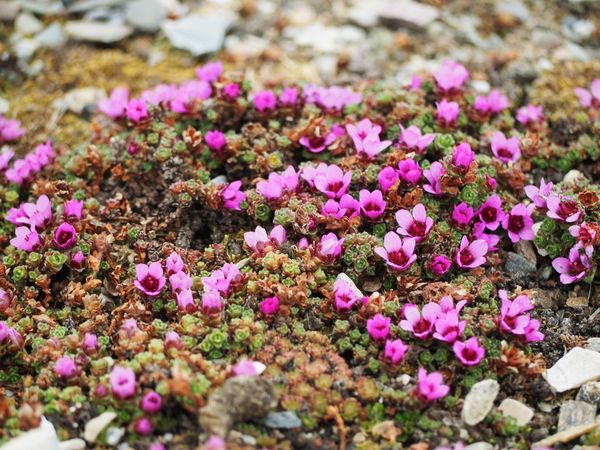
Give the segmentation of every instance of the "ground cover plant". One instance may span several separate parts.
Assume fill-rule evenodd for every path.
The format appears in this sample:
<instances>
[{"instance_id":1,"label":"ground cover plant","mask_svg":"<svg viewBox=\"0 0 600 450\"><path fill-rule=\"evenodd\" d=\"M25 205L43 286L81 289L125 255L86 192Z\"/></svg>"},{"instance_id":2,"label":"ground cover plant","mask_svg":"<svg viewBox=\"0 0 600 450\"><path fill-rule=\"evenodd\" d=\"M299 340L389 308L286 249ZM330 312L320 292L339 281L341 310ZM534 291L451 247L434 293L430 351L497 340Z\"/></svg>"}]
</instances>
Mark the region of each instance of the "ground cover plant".
<instances>
[{"instance_id":1,"label":"ground cover plant","mask_svg":"<svg viewBox=\"0 0 600 450\"><path fill-rule=\"evenodd\" d=\"M0 299L0 440L38 426L42 416L53 422L62 438L75 437L90 419L108 411L117 413L112 425L126 433L121 438L135 448L224 448L226 440L234 448L432 448L486 440L503 448L529 448L537 426L549 434L557 421L549 414L524 427L494 411L477 427L465 427L460 418L465 395L474 384L487 378L500 382L500 396L535 404L549 394L542 377L558 339L536 302L536 272L518 280L503 264L512 254L553 268L544 277L567 288L595 280L600 199L598 186L590 181L597 175L600 96L600 79L575 91L582 107L563 129L553 127L538 104L512 105L499 89L479 96L470 89L468 69L450 60L432 73L414 77L409 86L363 85L325 87L295 83L258 90L237 73L224 73L220 63L209 63L197 69L197 79L132 93L122 86L100 103L86 143L71 149L50 140L19 156L9 146L26 132L18 121L0 117L0 141L7 144L2 151ZM299 424L275 431L263 420L269 411L292 411ZM94 439L96 448L113 445L109 428ZM230 437L241 432L255 441L241 444Z\"/></svg>"}]
</instances>

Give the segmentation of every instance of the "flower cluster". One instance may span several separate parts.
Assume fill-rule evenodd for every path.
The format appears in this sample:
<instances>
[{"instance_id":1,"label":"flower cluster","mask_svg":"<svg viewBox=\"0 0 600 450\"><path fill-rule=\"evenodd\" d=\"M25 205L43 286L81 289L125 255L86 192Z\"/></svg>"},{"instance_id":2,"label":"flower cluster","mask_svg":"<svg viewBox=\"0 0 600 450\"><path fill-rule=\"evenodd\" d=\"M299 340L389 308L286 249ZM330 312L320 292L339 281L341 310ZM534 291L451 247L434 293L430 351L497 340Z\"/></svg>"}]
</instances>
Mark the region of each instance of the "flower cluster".
<instances>
[{"instance_id":1,"label":"flower cluster","mask_svg":"<svg viewBox=\"0 0 600 450\"><path fill-rule=\"evenodd\" d=\"M20 185L34 177L40 171L54 160L55 155L50 140L45 143L38 145L33 152L28 154L23 159L17 159L13 161L12 167L8 168L8 164L14 155L11 150L3 152L0 158L0 170L5 167L4 177L10 182L15 183Z\"/></svg>"}]
</instances>

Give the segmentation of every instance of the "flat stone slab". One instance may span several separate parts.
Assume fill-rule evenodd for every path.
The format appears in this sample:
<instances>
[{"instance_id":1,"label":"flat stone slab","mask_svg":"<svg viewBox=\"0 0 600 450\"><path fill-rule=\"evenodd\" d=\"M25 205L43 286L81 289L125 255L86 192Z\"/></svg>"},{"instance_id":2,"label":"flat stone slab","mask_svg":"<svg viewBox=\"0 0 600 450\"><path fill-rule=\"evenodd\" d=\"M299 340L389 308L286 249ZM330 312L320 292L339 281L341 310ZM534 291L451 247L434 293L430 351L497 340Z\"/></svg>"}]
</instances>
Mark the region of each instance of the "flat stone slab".
<instances>
[{"instance_id":1,"label":"flat stone slab","mask_svg":"<svg viewBox=\"0 0 600 450\"><path fill-rule=\"evenodd\" d=\"M554 366L547 370L545 377L547 381L554 390L558 392L563 392L577 388L589 381L594 381L600 379L600 353L579 347L575 347L554 364Z\"/></svg>"}]
</instances>

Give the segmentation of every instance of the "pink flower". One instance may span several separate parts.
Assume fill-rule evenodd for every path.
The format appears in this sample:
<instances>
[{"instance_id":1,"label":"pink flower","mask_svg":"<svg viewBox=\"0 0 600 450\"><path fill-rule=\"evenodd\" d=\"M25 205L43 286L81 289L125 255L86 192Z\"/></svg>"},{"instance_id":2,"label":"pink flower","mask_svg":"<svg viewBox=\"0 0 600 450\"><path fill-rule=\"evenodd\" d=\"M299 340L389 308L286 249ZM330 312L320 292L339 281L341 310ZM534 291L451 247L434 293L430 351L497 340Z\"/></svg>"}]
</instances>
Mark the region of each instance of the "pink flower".
<instances>
[{"instance_id":1,"label":"pink flower","mask_svg":"<svg viewBox=\"0 0 600 450\"><path fill-rule=\"evenodd\" d=\"M322 237L320 242L317 246L317 253L320 258L328 262L331 262L338 258L342 253L342 248L344 239L338 239L334 233L328 233Z\"/></svg>"},{"instance_id":2,"label":"pink flower","mask_svg":"<svg viewBox=\"0 0 600 450\"><path fill-rule=\"evenodd\" d=\"M351 91L350 89L338 86L323 87L319 87L312 85L307 85L304 89L304 94L308 103L314 103L324 109L329 110L340 111L347 105L360 103L362 99L362 94Z\"/></svg>"},{"instance_id":3,"label":"pink flower","mask_svg":"<svg viewBox=\"0 0 600 450\"><path fill-rule=\"evenodd\" d=\"M65 215L67 220L81 220L83 213L83 201L78 200L74 198L64 203Z\"/></svg>"},{"instance_id":4,"label":"pink flower","mask_svg":"<svg viewBox=\"0 0 600 450\"><path fill-rule=\"evenodd\" d=\"M381 126L372 124L368 118L365 118L356 125L350 124L346 125L346 129L349 135L352 139L358 155L364 157L368 160L372 160L385 149L391 145L391 140L380 141Z\"/></svg>"},{"instance_id":5,"label":"pink flower","mask_svg":"<svg viewBox=\"0 0 600 450\"><path fill-rule=\"evenodd\" d=\"M536 106L532 104L527 105L518 109L517 114L517 121L523 125L526 126L533 123L540 123L543 119L543 105Z\"/></svg>"},{"instance_id":6,"label":"pink flower","mask_svg":"<svg viewBox=\"0 0 600 450\"><path fill-rule=\"evenodd\" d=\"M191 289L186 289L188 290L183 290L176 293L176 301L178 310L189 314L193 313L196 309L196 304Z\"/></svg>"},{"instance_id":7,"label":"pink flower","mask_svg":"<svg viewBox=\"0 0 600 450\"><path fill-rule=\"evenodd\" d=\"M70 248L75 245L77 234L75 228L67 222L64 222L60 225L59 225L55 231L53 241L52 241L54 246L61 250L64 250Z\"/></svg>"},{"instance_id":8,"label":"pink flower","mask_svg":"<svg viewBox=\"0 0 600 450\"><path fill-rule=\"evenodd\" d=\"M415 151L420 154L424 153L426 149L433 141L435 137L435 133L428 133L423 136L420 129L416 126L412 125L405 129L400 123L400 127L402 131L400 137L400 142L406 146L407 148Z\"/></svg>"},{"instance_id":9,"label":"pink flower","mask_svg":"<svg viewBox=\"0 0 600 450\"><path fill-rule=\"evenodd\" d=\"M492 114L497 114L501 112L509 106L508 98L504 95L498 90L494 89L486 96L477 96L475 102L474 106L477 111L482 114L485 115L489 113Z\"/></svg>"},{"instance_id":10,"label":"pink flower","mask_svg":"<svg viewBox=\"0 0 600 450\"><path fill-rule=\"evenodd\" d=\"M479 239L470 242L466 236L463 236L458 250L455 257L455 261L458 266L463 269L470 269L478 267L486 263L486 259L485 255L488 253L488 246L485 240Z\"/></svg>"},{"instance_id":11,"label":"pink flower","mask_svg":"<svg viewBox=\"0 0 600 450\"><path fill-rule=\"evenodd\" d=\"M137 327L137 323L136 319L130 318L132 319L126 319L123 324L121 328L125 333L130 338L137 334L140 330L138 326Z\"/></svg>"},{"instance_id":12,"label":"pink flower","mask_svg":"<svg viewBox=\"0 0 600 450\"><path fill-rule=\"evenodd\" d=\"M358 303L362 301L363 297L362 293L352 284L351 284L342 277L337 277L333 286L333 291L334 295L333 299L334 307L337 312L345 312L349 311Z\"/></svg>"},{"instance_id":13,"label":"pink flower","mask_svg":"<svg viewBox=\"0 0 600 450\"><path fill-rule=\"evenodd\" d=\"M239 96L240 92L240 88L238 84L236 83L229 83L223 87L223 95L229 100L233 100L237 98Z\"/></svg>"},{"instance_id":14,"label":"pink flower","mask_svg":"<svg viewBox=\"0 0 600 450\"><path fill-rule=\"evenodd\" d=\"M162 400L161 395L154 391L147 391L144 395L141 400L140 405L141 409L145 412L151 414L157 413L161 408L162 404Z\"/></svg>"},{"instance_id":15,"label":"pink flower","mask_svg":"<svg viewBox=\"0 0 600 450\"><path fill-rule=\"evenodd\" d=\"M377 314L372 318L367 320L367 329L368 333L372 340L377 341L382 341L386 340L389 335L390 330L391 318L383 316L382 314Z\"/></svg>"},{"instance_id":16,"label":"pink flower","mask_svg":"<svg viewBox=\"0 0 600 450\"><path fill-rule=\"evenodd\" d=\"M273 296L264 299L260 302L259 307L262 314L267 315L272 315L276 314L279 310L279 306L280 302L277 296Z\"/></svg>"},{"instance_id":17,"label":"pink flower","mask_svg":"<svg viewBox=\"0 0 600 450\"><path fill-rule=\"evenodd\" d=\"M429 184L423 184L423 189L427 192L435 196L439 196L442 194L441 189L441 178L445 175L446 171L442 164L436 161L431 164L430 168L424 171L423 173Z\"/></svg>"},{"instance_id":18,"label":"pink flower","mask_svg":"<svg viewBox=\"0 0 600 450\"><path fill-rule=\"evenodd\" d=\"M467 203L461 202L460 204L454 205L451 217L453 222L455 223L458 228L463 228L469 225L475 214L473 208L469 207Z\"/></svg>"},{"instance_id":19,"label":"pink flower","mask_svg":"<svg viewBox=\"0 0 600 450\"><path fill-rule=\"evenodd\" d=\"M203 67L196 68L196 74L199 79L207 82L211 83L218 80L221 75L223 71L223 67L221 62L218 61L214 62L209 62L202 66Z\"/></svg>"},{"instance_id":20,"label":"pink flower","mask_svg":"<svg viewBox=\"0 0 600 450\"><path fill-rule=\"evenodd\" d=\"M547 198L546 202L548 210L547 212L547 216L559 222L572 223L578 222L583 214L576 201L567 196L558 196L551 193Z\"/></svg>"},{"instance_id":21,"label":"pink flower","mask_svg":"<svg viewBox=\"0 0 600 450\"><path fill-rule=\"evenodd\" d=\"M485 226L487 228L493 231L497 229L504 217L506 215L502 209L502 201L498 195L494 194L487 198L485 201L480 207L477 213L480 220Z\"/></svg>"},{"instance_id":22,"label":"pink flower","mask_svg":"<svg viewBox=\"0 0 600 450\"><path fill-rule=\"evenodd\" d=\"M435 276L441 277L447 273L450 270L452 263L450 259L443 255L434 255L429 263L428 268Z\"/></svg>"},{"instance_id":23,"label":"pink flower","mask_svg":"<svg viewBox=\"0 0 600 450\"><path fill-rule=\"evenodd\" d=\"M447 313L455 311L456 313L460 313L460 312L467 302L466 300L458 301L454 306L454 299L450 296L445 296L440 299L439 304L442 313L446 314Z\"/></svg>"},{"instance_id":24,"label":"pink flower","mask_svg":"<svg viewBox=\"0 0 600 450\"><path fill-rule=\"evenodd\" d=\"M513 243L515 243L521 240L533 240L535 236L533 229L533 221L531 217L534 207L532 204L526 206L521 202L513 207L509 213L504 216L501 222L503 228L508 231L509 237Z\"/></svg>"},{"instance_id":25,"label":"pink flower","mask_svg":"<svg viewBox=\"0 0 600 450\"><path fill-rule=\"evenodd\" d=\"M178 271L169 276L169 281L172 292L177 294L177 293L185 291L191 289L193 280L188 274L183 271Z\"/></svg>"},{"instance_id":26,"label":"pink flower","mask_svg":"<svg viewBox=\"0 0 600 450\"><path fill-rule=\"evenodd\" d=\"M378 178L378 183L383 193L387 193L391 187L395 185L395 183L399 180L399 176L397 172L394 168L388 166L379 171Z\"/></svg>"},{"instance_id":27,"label":"pink flower","mask_svg":"<svg viewBox=\"0 0 600 450\"><path fill-rule=\"evenodd\" d=\"M421 88L423 80L421 79L423 78L417 75L413 75L411 78L410 84L410 88L413 90L417 90Z\"/></svg>"},{"instance_id":28,"label":"pink flower","mask_svg":"<svg viewBox=\"0 0 600 450\"><path fill-rule=\"evenodd\" d=\"M127 105L126 112L127 116L132 122L137 123L148 117L148 111L145 102L137 99L131 99Z\"/></svg>"},{"instance_id":29,"label":"pink flower","mask_svg":"<svg viewBox=\"0 0 600 450\"><path fill-rule=\"evenodd\" d=\"M10 161L11 161L15 154L13 150L8 148L7 148L0 153L0 171L3 171L7 169Z\"/></svg>"},{"instance_id":30,"label":"pink flower","mask_svg":"<svg viewBox=\"0 0 600 450\"><path fill-rule=\"evenodd\" d=\"M180 255L176 251L172 251L170 255L166 260L166 265L167 275L169 276L181 271L184 270L184 262Z\"/></svg>"},{"instance_id":31,"label":"pink flower","mask_svg":"<svg viewBox=\"0 0 600 450\"><path fill-rule=\"evenodd\" d=\"M329 165L317 170L314 177L314 186L329 198L339 198L346 194L352 177L352 172L343 172L339 166L335 165Z\"/></svg>"},{"instance_id":32,"label":"pink flower","mask_svg":"<svg viewBox=\"0 0 600 450\"><path fill-rule=\"evenodd\" d=\"M539 189L533 185L524 186L524 190L528 198L530 198L534 203L536 208L541 209L547 209L547 197L551 195L552 189L554 185L551 181L547 183L541 177Z\"/></svg>"},{"instance_id":33,"label":"pink flower","mask_svg":"<svg viewBox=\"0 0 600 450\"><path fill-rule=\"evenodd\" d=\"M144 417L141 417L136 420L134 427L135 432L140 435L143 436L147 436L151 434L153 429L152 424L148 418Z\"/></svg>"},{"instance_id":34,"label":"pink flower","mask_svg":"<svg viewBox=\"0 0 600 450\"><path fill-rule=\"evenodd\" d=\"M180 349L184 347L183 343L178 333L174 331L170 331L166 333L164 340L164 344L165 350L167 350L171 348L175 348Z\"/></svg>"},{"instance_id":35,"label":"pink flower","mask_svg":"<svg viewBox=\"0 0 600 450\"><path fill-rule=\"evenodd\" d=\"M227 143L225 135L221 131L215 130L207 131L205 135L205 141L208 146L211 150L218 151L222 150L222 149Z\"/></svg>"},{"instance_id":36,"label":"pink flower","mask_svg":"<svg viewBox=\"0 0 600 450\"><path fill-rule=\"evenodd\" d=\"M136 264L136 279L134 283L137 288L145 294L149 296L154 296L158 295L164 286L166 281L163 275L163 270L160 262L154 262L149 265L145 264Z\"/></svg>"},{"instance_id":37,"label":"pink flower","mask_svg":"<svg viewBox=\"0 0 600 450\"><path fill-rule=\"evenodd\" d=\"M600 104L600 78L596 78L590 85L590 91L582 88L575 88L575 92L579 99L581 106L588 108L592 107L597 108Z\"/></svg>"},{"instance_id":38,"label":"pink flower","mask_svg":"<svg viewBox=\"0 0 600 450\"><path fill-rule=\"evenodd\" d=\"M30 228L24 226L20 227L17 227L15 231L15 237L9 243L19 250L30 252L36 249L40 244L40 239L39 235L34 228Z\"/></svg>"},{"instance_id":39,"label":"pink flower","mask_svg":"<svg viewBox=\"0 0 600 450\"><path fill-rule=\"evenodd\" d=\"M400 326L403 330L411 332L415 338L422 340L427 339L433 331L434 326L439 314L441 313L441 308L439 304L430 302L430 303L425 304L421 313L417 305L411 304L406 304L401 311L405 319L400 321Z\"/></svg>"},{"instance_id":40,"label":"pink flower","mask_svg":"<svg viewBox=\"0 0 600 450\"><path fill-rule=\"evenodd\" d=\"M211 275L202 279L205 289L217 291L224 297L228 297L233 285L238 285L242 279L242 275L238 267L234 264L230 263L225 263L221 269L213 271Z\"/></svg>"},{"instance_id":41,"label":"pink flower","mask_svg":"<svg viewBox=\"0 0 600 450\"><path fill-rule=\"evenodd\" d=\"M387 362L393 366L397 365L401 362L409 348L403 341L399 339L393 340L388 339L385 344L383 359Z\"/></svg>"},{"instance_id":42,"label":"pink flower","mask_svg":"<svg viewBox=\"0 0 600 450\"><path fill-rule=\"evenodd\" d=\"M241 203L245 201L247 195L239 189L243 183L239 180L233 182L228 184L221 192L221 197L223 201L223 205L225 208L237 211L241 211Z\"/></svg>"},{"instance_id":43,"label":"pink flower","mask_svg":"<svg viewBox=\"0 0 600 450\"><path fill-rule=\"evenodd\" d=\"M562 257L558 257L553 260L552 263L553 268L560 274L560 280L562 284L572 284L586 277L591 266L589 258L585 252L581 252L579 247L577 246L571 248L569 252L568 258Z\"/></svg>"},{"instance_id":44,"label":"pink flower","mask_svg":"<svg viewBox=\"0 0 600 450\"><path fill-rule=\"evenodd\" d=\"M50 200L46 195L41 195L35 203L25 203L21 204L18 210L14 208L9 209L6 218L7 220L16 225L29 225L39 230L42 230L48 226L52 220L52 206Z\"/></svg>"},{"instance_id":45,"label":"pink flower","mask_svg":"<svg viewBox=\"0 0 600 450\"><path fill-rule=\"evenodd\" d=\"M382 191L376 190L370 193L367 189L362 189L359 194L359 202L361 210L364 216L365 216L371 220L375 220L382 216L385 210L386 203L383 199Z\"/></svg>"},{"instance_id":46,"label":"pink flower","mask_svg":"<svg viewBox=\"0 0 600 450\"><path fill-rule=\"evenodd\" d=\"M11 182L21 185L25 181L31 177L35 172L27 161L22 159L20 159L15 161L12 168L6 170L5 175L6 179Z\"/></svg>"},{"instance_id":47,"label":"pink flower","mask_svg":"<svg viewBox=\"0 0 600 450\"><path fill-rule=\"evenodd\" d=\"M596 227L584 222L579 225L574 225L570 226L568 230L570 235L576 238L577 245L578 245L585 250L587 255L590 256L593 254L594 245L597 241L598 237L598 232Z\"/></svg>"},{"instance_id":48,"label":"pink flower","mask_svg":"<svg viewBox=\"0 0 600 450\"><path fill-rule=\"evenodd\" d=\"M136 387L136 378L133 370L127 367L114 366L109 377L111 388L114 396L121 400L127 399L132 397L135 395Z\"/></svg>"},{"instance_id":49,"label":"pink flower","mask_svg":"<svg viewBox=\"0 0 600 450\"><path fill-rule=\"evenodd\" d=\"M428 236L434 222L432 218L428 217L424 205L420 203L413 208L411 213L407 210L400 210L396 212L395 219L399 226L396 231L399 235L413 237L417 243Z\"/></svg>"},{"instance_id":50,"label":"pink flower","mask_svg":"<svg viewBox=\"0 0 600 450\"><path fill-rule=\"evenodd\" d=\"M435 322L435 330L433 337L438 340L451 344L461 336L466 326L466 320L459 320L459 311L454 309L442 314L439 314Z\"/></svg>"},{"instance_id":51,"label":"pink flower","mask_svg":"<svg viewBox=\"0 0 600 450\"><path fill-rule=\"evenodd\" d=\"M521 155L519 139L514 136L507 139L501 131L496 131L492 137L491 142L491 148L494 156L507 165L511 161L515 162L520 159Z\"/></svg>"},{"instance_id":52,"label":"pink flower","mask_svg":"<svg viewBox=\"0 0 600 450\"><path fill-rule=\"evenodd\" d=\"M212 89L210 83L202 80L188 80L175 89L168 89L166 94L168 98L167 102L171 111L182 114L186 114L192 111L195 104L199 101L209 98L212 94Z\"/></svg>"},{"instance_id":53,"label":"pink flower","mask_svg":"<svg viewBox=\"0 0 600 450\"><path fill-rule=\"evenodd\" d=\"M418 163L412 159L408 158L408 159L403 160L398 163L398 174L401 180L406 183L413 185L417 184L421 177L422 173Z\"/></svg>"},{"instance_id":54,"label":"pink flower","mask_svg":"<svg viewBox=\"0 0 600 450\"><path fill-rule=\"evenodd\" d=\"M244 232L244 240L249 247L257 253L262 253L265 248L269 245L272 247L276 248L286 241L286 230L280 225L276 225L268 235L263 227L257 226L254 232Z\"/></svg>"},{"instance_id":55,"label":"pink flower","mask_svg":"<svg viewBox=\"0 0 600 450\"><path fill-rule=\"evenodd\" d=\"M501 307L499 323L501 330L505 331L524 338L526 342L533 342L543 340L544 335L539 332L540 321L531 318L527 312L533 310L533 305L527 295L522 294L510 301L505 290L499 290L498 294L502 302Z\"/></svg>"},{"instance_id":56,"label":"pink flower","mask_svg":"<svg viewBox=\"0 0 600 450\"><path fill-rule=\"evenodd\" d=\"M460 90L469 77L469 73L463 65L454 61L445 61L441 66L434 74L434 78L441 91L445 92L449 92L453 90Z\"/></svg>"},{"instance_id":57,"label":"pink flower","mask_svg":"<svg viewBox=\"0 0 600 450\"><path fill-rule=\"evenodd\" d=\"M258 111L263 112L269 110L274 110L276 106L276 102L277 98L273 92L269 90L263 90L265 91L260 91L255 94L253 98L253 105Z\"/></svg>"},{"instance_id":58,"label":"pink flower","mask_svg":"<svg viewBox=\"0 0 600 450\"><path fill-rule=\"evenodd\" d=\"M257 376L263 371L265 367L261 363L254 361L245 359L240 361L232 367L232 376Z\"/></svg>"},{"instance_id":59,"label":"pink flower","mask_svg":"<svg viewBox=\"0 0 600 450\"><path fill-rule=\"evenodd\" d=\"M98 106L100 112L114 119L124 117L126 113L126 109L128 105L128 100L129 92L127 88L123 87L118 87L113 89L108 99L103 99L99 101Z\"/></svg>"},{"instance_id":60,"label":"pink flower","mask_svg":"<svg viewBox=\"0 0 600 450\"><path fill-rule=\"evenodd\" d=\"M25 133L25 129L21 128L21 121L14 119L8 119L0 114L0 143L12 141L17 139Z\"/></svg>"},{"instance_id":61,"label":"pink flower","mask_svg":"<svg viewBox=\"0 0 600 450\"><path fill-rule=\"evenodd\" d=\"M203 314L210 316L219 314L221 311L223 306L221 297L218 292L210 291L205 291L202 296L201 303L201 309Z\"/></svg>"},{"instance_id":62,"label":"pink flower","mask_svg":"<svg viewBox=\"0 0 600 450\"><path fill-rule=\"evenodd\" d=\"M496 246L500 242L500 237L495 234L489 234L485 233L486 228L484 223L478 222L473 225L473 229L472 236L475 239L479 239L483 240L487 243L488 247L488 252L492 252L498 250Z\"/></svg>"},{"instance_id":63,"label":"pink flower","mask_svg":"<svg viewBox=\"0 0 600 450\"><path fill-rule=\"evenodd\" d=\"M458 341L454 342L453 347L453 351L460 362L466 367L479 365L485 354L485 350L479 343L476 337L472 337L464 342Z\"/></svg>"},{"instance_id":64,"label":"pink flower","mask_svg":"<svg viewBox=\"0 0 600 450\"><path fill-rule=\"evenodd\" d=\"M386 264L395 271L403 271L407 269L416 261L417 257L414 253L416 243L416 239L408 237L403 239L393 231L387 233L384 238L384 247L377 247L374 249L375 253L385 260Z\"/></svg>"},{"instance_id":65,"label":"pink flower","mask_svg":"<svg viewBox=\"0 0 600 450\"><path fill-rule=\"evenodd\" d=\"M227 450L227 446L225 441L222 437L214 435L213 435L205 442L202 448L202 450Z\"/></svg>"},{"instance_id":66,"label":"pink flower","mask_svg":"<svg viewBox=\"0 0 600 450\"><path fill-rule=\"evenodd\" d=\"M418 378L416 390L418 398L427 403L432 402L447 395L449 392L449 386L443 384L443 377L441 373L437 372L433 372L429 374L427 372L424 368L419 368L418 373Z\"/></svg>"},{"instance_id":67,"label":"pink flower","mask_svg":"<svg viewBox=\"0 0 600 450\"><path fill-rule=\"evenodd\" d=\"M310 137L306 136L301 137L299 141L300 144L307 148L309 152L314 153L319 153L323 151L337 139L337 135L333 132L329 132L324 136L319 136L315 135Z\"/></svg>"},{"instance_id":68,"label":"pink flower","mask_svg":"<svg viewBox=\"0 0 600 450\"><path fill-rule=\"evenodd\" d=\"M299 180L299 173L296 172L293 166L289 166L286 170L280 174L273 172L270 173L267 181L259 181L256 186L256 191L268 200L279 199L285 194L290 194L296 192Z\"/></svg>"},{"instance_id":69,"label":"pink flower","mask_svg":"<svg viewBox=\"0 0 600 450\"><path fill-rule=\"evenodd\" d=\"M475 156L473 151L468 143L462 143L457 145L453 153L452 162L452 166L460 173L467 173L473 161Z\"/></svg>"},{"instance_id":70,"label":"pink flower","mask_svg":"<svg viewBox=\"0 0 600 450\"><path fill-rule=\"evenodd\" d=\"M74 360L70 357L65 355L57 360L54 366L54 370L57 375L63 378L68 378L76 374L77 369Z\"/></svg>"},{"instance_id":71,"label":"pink flower","mask_svg":"<svg viewBox=\"0 0 600 450\"><path fill-rule=\"evenodd\" d=\"M298 99L298 89L295 87L287 87L282 90L279 96L279 100L282 105L288 106L292 106L296 104Z\"/></svg>"},{"instance_id":72,"label":"pink flower","mask_svg":"<svg viewBox=\"0 0 600 450\"><path fill-rule=\"evenodd\" d=\"M340 219L344 217L352 218L358 216L360 213L360 206L359 201L355 199L349 194L344 194L339 202L332 199L330 199L323 205L321 213L326 217L333 217L337 219Z\"/></svg>"},{"instance_id":73,"label":"pink flower","mask_svg":"<svg viewBox=\"0 0 600 450\"><path fill-rule=\"evenodd\" d=\"M98 340L96 335L92 333L85 333L84 336L82 344L82 348L84 351L91 352L97 350L98 346Z\"/></svg>"},{"instance_id":74,"label":"pink flower","mask_svg":"<svg viewBox=\"0 0 600 450\"><path fill-rule=\"evenodd\" d=\"M460 108L457 102L452 101L450 102L445 99L442 99L441 102L436 102L437 112L436 119L440 122L445 126L450 126L454 125L458 117L459 112Z\"/></svg>"}]
</instances>

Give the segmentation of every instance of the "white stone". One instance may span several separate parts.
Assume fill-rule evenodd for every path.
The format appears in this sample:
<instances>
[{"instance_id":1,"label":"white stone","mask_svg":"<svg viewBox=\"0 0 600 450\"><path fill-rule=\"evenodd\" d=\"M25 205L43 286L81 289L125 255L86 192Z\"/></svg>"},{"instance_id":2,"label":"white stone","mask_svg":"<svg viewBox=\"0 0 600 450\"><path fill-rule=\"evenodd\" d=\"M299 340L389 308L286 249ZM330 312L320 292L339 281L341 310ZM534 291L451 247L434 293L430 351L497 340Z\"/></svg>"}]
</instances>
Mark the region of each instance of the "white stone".
<instances>
[{"instance_id":1,"label":"white stone","mask_svg":"<svg viewBox=\"0 0 600 450\"><path fill-rule=\"evenodd\" d=\"M579 387L589 381L594 381L600 379L600 353L579 347L575 347L565 355L552 367L546 371L545 376L546 380L555 391L562 392Z\"/></svg>"},{"instance_id":2,"label":"white stone","mask_svg":"<svg viewBox=\"0 0 600 450\"><path fill-rule=\"evenodd\" d=\"M125 433L125 429L121 427L111 427L107 429L106 436L106 443L111 446L116 446L120 441L123 437Z\"/></svg>"},{"instance_id":3,"label":"white stone","mask_svg":"<svg viewBox=\"0 0 600 450\"><path fill-rule=\"evenodd\" d=\"M117 23L101 22L86 20L70 21L65 24L64 30L70 37L76 40L109 43L117 42L131 34L134 30L129 26Z\"/></svg>"},{"instance_id":4,"label":"white stone","mask_svg":"<svg viewBox=\"0 0 600 450\"><path fill-rule=\"evenodd\" d=\"M95 442L100 433L118 416L115 412L109 411L111 412L105 412L87 422L85 426L83 436L85 440L91 443Z\"/></svg>"},{"instance_id":5,"label":"white stone","mask_svg":"<svg viewBox=\"0 0 600 450\"><path fill-rule=\"evenodd\" d=\"M42 421L39 427L23 433L2 446L0 450L60 450L58 438L53 425L49 421L42 417Z\"/></svg>"},{"instance_id":6,"label":"white stone","mask_svg":"<svg viewBox=\"0 0 600 450\"><path fill-rule=\"evenodd\" d=\"M178 20L167 20L162 25L163 30L170 42L174 47L188 51L196 56L214 52L218 50L222 47L225 37L226 32L236 18L233 14L218 13L220 14L190 15Z\"/></svg>"},{"instance_id":7,"label":"white stone","mask_svg":"<svg viewBox=\"0 0 600 450\"><path fill-rule=\"evenodd\" d=\"M15 21L15 29L18 34L25 35L30 35L35 33L41 30L43 26L42 22L33 15L29 13L25 12L18 15Z\"/></svg>"},{"instance_id":8,"label":"white stone","mask_svg":"<svg viewBox=\"0 0 600 450\"><path fill-rule=\"evenodd\" d=\"M493 450L494 447L490 444L485 442L476 442L464 448L464 450Z\"/></svg>"},{"instance_id":9,"label":"white stone","mask_svg":"<svg viewBox=\"0 0 600 450\"><path fill-rule=\"evenodd\" d=\"M85 87L72 90L68 92L61 98L54 101L53 104L56 108L61 109L69 110L77 114L81 114L87 105L95 105L102 99L106 97L106 94L104 90L100 88L90 87Z\"/></svg>"},{"instance_id":10,"label":"white stone","mask_svg":"<svg viewBox=\"0 0 600 450\"><path fill-rule=\"evenodd\" d=\"M513 417L516 421L517 425L521 426L525 426L530 422L534 415L534 411L526 405L516 400L508 398L501 402L499 408L504 416Z\"/></svg>"},{"instance_id":11,"label":"white stone","mask_svg":"<svg viewBox=\"0 0 600 450\"><path fill-rule=\"evenodd\" d=\"M425 28L439 17L439 13L438 9L432 6L410 0L392 0L378 3L381 5L377 9L378 16L383 20L392 22L397 25L420 29Z\"/></svg>"},{"instance_id":12,"label":"white stone","mask_svg":"<svg viewBox=\"0 0 600 450\"><path fill-rule=\"evenodd\" d=\"M473 386L465 398L461 415L464 422L468 425L473 426L483 421L492 408L495 400L499 392L499 383L495 380L487 379L479 382L474 385Z\"/></svg>"},{"instance_id":13,"label":"white stone","mask_svg":"<svg viewBox=\"0 0 600 450\"><path fill-rule=\"evenodd\" d=\"M77 438L73 439L72 439L60 442L59 446L60 450L85 450L86 448L86 443L83 439Z\"/></svg>"}]
</instances>

